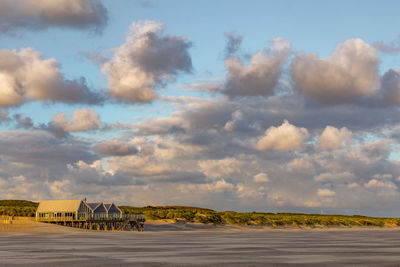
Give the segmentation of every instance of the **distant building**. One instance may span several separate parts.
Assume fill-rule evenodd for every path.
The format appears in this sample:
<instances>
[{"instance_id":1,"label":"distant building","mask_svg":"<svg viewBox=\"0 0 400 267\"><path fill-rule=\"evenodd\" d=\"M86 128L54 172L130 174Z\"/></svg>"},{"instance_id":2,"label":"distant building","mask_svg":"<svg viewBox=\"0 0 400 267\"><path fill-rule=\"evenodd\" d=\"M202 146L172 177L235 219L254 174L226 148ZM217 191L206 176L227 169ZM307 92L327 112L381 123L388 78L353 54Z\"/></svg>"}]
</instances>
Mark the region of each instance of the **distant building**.
<instances>
[{"instance_id":1,"label":"distant building","mask_svg":"<svg viewBox=\"0 0 400 267\"><path fill-rule=\"evenodd\" d=\"M36 212L36 221L67 221L99 219L117 219L122 218L122 211L113 203L105 203L101 202L93 203L88 203L85 198L84 200L52 200L40 201L39 205Z\"/></svg>"}]
</instances>

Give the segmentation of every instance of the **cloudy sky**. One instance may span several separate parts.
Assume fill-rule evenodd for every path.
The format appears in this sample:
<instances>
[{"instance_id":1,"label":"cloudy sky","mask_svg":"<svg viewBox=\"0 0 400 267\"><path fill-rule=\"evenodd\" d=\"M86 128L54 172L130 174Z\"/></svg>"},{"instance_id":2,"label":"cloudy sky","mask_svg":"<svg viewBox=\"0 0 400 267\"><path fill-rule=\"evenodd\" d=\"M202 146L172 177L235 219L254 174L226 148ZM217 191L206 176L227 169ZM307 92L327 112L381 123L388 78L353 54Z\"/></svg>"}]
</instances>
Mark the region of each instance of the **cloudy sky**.
<instances>
[{"instance_id":1,"label":"cloudy sky","mask_svg":"<svg viewBox=\"0 0 400 267\"><path fill-rule=\"evenodd\" d=\"M400 217L400 24L398 19L399 1L230 1L50 0L1 0L0 9L0 199L25 199L29 200L87 198L92 201L106 200L138 206L151 205L195 205L219 210L334 213Z\"/></svg>"}]
</instances>

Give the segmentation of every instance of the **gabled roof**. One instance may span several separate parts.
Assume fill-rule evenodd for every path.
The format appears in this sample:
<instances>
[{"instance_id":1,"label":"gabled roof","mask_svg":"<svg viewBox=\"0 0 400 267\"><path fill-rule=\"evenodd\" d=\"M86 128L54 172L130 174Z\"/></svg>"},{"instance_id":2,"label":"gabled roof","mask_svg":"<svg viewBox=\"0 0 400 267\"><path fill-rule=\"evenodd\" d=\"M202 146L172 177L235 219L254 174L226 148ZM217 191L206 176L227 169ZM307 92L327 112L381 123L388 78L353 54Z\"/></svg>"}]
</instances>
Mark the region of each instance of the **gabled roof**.
<instances>
[{"instance_id":1,"label":"gabled roof","mask_svg":"<svg viewBox=\"0 0 400 267\"><path fill-rule=\"evenodd\" d=\"M123 213L122 212L115 204L110 202L111 203L103 203L103 204L106 208L108 212L109 212L112 207L116 207L115 208L119 213Z\"/></svg>"},{"instance_id":2,"label":"gabled roof","mask_svg":"<svg viewBox=\"0 0 400 267\"><path fill-rule=\"evenodd\" d=\"M37 212L74 212L78 211L80 205L82 201L83 200L47 200L43 201L40 201L39 205L37 209Z\"/></svg>"},{"instance_id":3,"label":"gabled roof","mask_svg":"<svg viewBox=\"0 0 400 267\"><path fill-rule=\"evenodd\" d=\"M90 207L91 210L92 208L92 212L93 211L103 203L99 202L87 203L89 202L85 203Z\"/></svg>"}]
</instances>

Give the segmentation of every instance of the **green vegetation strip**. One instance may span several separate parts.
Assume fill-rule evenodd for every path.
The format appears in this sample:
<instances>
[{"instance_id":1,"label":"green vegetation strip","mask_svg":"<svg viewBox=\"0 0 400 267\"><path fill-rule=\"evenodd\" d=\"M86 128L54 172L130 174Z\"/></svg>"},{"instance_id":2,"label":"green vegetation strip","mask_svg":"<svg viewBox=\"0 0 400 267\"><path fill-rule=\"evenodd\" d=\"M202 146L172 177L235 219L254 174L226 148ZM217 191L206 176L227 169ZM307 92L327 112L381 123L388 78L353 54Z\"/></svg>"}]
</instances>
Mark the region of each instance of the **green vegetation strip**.
<instances>
[{"instance_id":1,"label":"green vegetation strip","mask_svg":"<svg viewBox=\"0 0 400 267\"><path fill-rule=\"evenodd\" d=\"M257 213L259 212L246 213L229 211L219 212L209 209L195 207L175 206L170 206L154 207L150 206L141 208L128 206L119 206L124 214L145 214L147 219L159 220L160 219L171 219L175 221L194 222L217 225L225 224L282 227L286 226L305 227L332 226L343 226L347 227L358 226L376 226L380 227L389 226L400 226L400 218L382 218L368 217L356 215L351 216L339 215L300 214L296 213ZM0 200L0 215L19 216L28 216L33 217L37 208L38 203L22 200Z\"/></svg>"},{"instance_id":2,"label":"green vegetation strip","mask_svg":"<svg viewBox=\"0 0 400 267\"><path fill-rule=\"evenodd\" d=\"M16 216L33 217L35 216L36 210L38 206L38 203L24 200L0 200L0 215Z\"/></svg>"},{"instance_id":3,"label":"green vegetation strip","mask_svg":"<svg viewBox=\"0 0 400 267\"><path fill-rule=\"evenodd\" d=\"M286 226L306 227L329 226L344 226L348 227L355 226L376 226L380 227L389 226L400 226L400 218L378 218L355 215L354 216L336 215L303 214L291 213L257 213L259 212L246 213L229 211L219 212L207 209L192 207L173 206L159 207L149 207L138 208L126 206L119 206L124 213L142 213L146 215L147 219L172 219L176 221L197 222L207 224L212 224L216 225L229 223L235 225L245 225L281 227Z\"/></svg>"}]
</instances>

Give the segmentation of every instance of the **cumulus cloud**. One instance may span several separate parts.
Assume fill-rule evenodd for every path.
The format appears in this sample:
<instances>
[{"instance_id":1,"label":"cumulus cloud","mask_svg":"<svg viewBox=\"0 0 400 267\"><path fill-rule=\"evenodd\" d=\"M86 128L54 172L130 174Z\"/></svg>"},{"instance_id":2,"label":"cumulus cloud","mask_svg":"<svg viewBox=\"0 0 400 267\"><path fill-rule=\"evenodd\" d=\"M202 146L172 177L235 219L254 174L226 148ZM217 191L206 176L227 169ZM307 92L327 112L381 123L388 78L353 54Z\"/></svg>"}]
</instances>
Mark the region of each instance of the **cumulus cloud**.
<instances>
[{"instance_id":1,"label":"cumulus cloud","mask_svg":"<svg viewBox=\"0 0 400 267\"><path fill-rule=\"evenodd\" d=\"M327 126L319 137L318 139L319 143L319 146L324 150L331 150L338 149L342 148L344 144L349 145L350 145L352 134L352 132L345 127L343 127L340 129L331 126Z\"/></svg>"},{"instance_id":2,"label":"cumulus cloud","mask_svg":"<svg viewBox=\"0 0 400 267\"><path fill-rule=\"evenodd\" d=\"M176 198L185 203L197 199L202 206L209 204L227 209L265 210L265 203L274 211L318 212L322 210L332 212L375 215L384 214L396 214L398 200L392 199L384 205L389 208L384 211L378 207L388 199L363 185L376 174L392 174L394 178L400 176L400 165L388 160L394 140L375 140L359 138L343 149L324 151L312 142L318 143L318 138L328 124L340 131L342 125L351 125L353 131L359 136L379 134L378 139L382 138L381 127L393 127L392 122L398 124L397 111L391 106L384 109L349 105L306 105L303 98L286 95L263 98L243 98L239 101L225 97L211 100L186 99L178 104L173 102L177 110L166 117L149 119L132 125L133 131L130 137L141 135L152 140L147 144L152 146L151 156L143 156L141 151L128 160L124 157L114 157L107 165L135 177L142 177L154 187L162 191L168 188L174 192L179 189L170 189L164 181L173 181L180 190ZM310 132L310 143L298 152L284 151L277 153L258 153L254 148L258 140L271 125L280 126L284 118L289 118L290 123L297 126L302 125ZM209 189L214 182L222 179L236 187L229 191L217 192ZM267 173L269 179L268 186L261 188L263 184L255 182L254 176L259 173ZM327 188L336 193L337 198L327 197L320 198L317 194L318 188ZM192 179L193 175L184 175L189 170L195 170L205 175L206 179ZM164 189L158 184L163 183Z\"/></svg>"},{"instance_id":3,"label":"cumulus cloud","mask_svg":"<svg viewBox=\"0 0 400 267\"><path fill-rule=\"evenodd\" d=\"M307 129L297 127L291 124L286 120L279 127L272 126L266 130L264 136L261 137L256 144L256 148L261 151L269 151L292 150L296 150L300 149L304 141L308 138L309 134Z\"/></svg>"},{"instance_id":4,"label":"cumulus cloud","mask_svg":"<svg viewBox=\"0 0 400 267\"><path fill-rule=\"evenodd\" d=\"M239 172L241 165L240 161L234 158L224 158L226 159L212 160L203 160L198 162L198 165L201 172L205 174L208 178L212 178L229 177L233 174Z\"/></svg>"},{"instance_id":5,"label":"cumulus cloud","mask_svg":"<svg viewBox=\"0 0 400 267\"><path fill-rule=\"evenodd\" d=\"M220 192L225 192L234 190L236 186L233 184L226 181L224 180L226 179L223 179L216 181L210 184L207 184L208 191L209 190L213 192L219 193Z\"/></svg>"},{"instance_id":6,"label":"cumulus cloud","mask_svg":"<svg viewBox=\"0 0 400 267\"><path fill-rule=\"evenodd\" d=\"M320 197L332 197L336 195L337 194L333 191L329 189L318 189L317 194Z\"/></svg>"},{"instance_id":7,"label":"cumulus cloud","mask_svg":"<svg viewBox=\"0 0 400 267\"><path fill-rule=\"evenodd\" d=\"M346 186L350 189L351 189L359 187L360 186L356 183L351 183Z\"/></svg>"},{"instance_id":8,"label":"cumulus cloud","mask_svg":"<svg viewBox=\"0 0 400 267\"><path fill-rule=\"evenodd\" d=\"M254 182L259 183L268 182L269 180L268 174L264 173L259 173L253 177Z\"/></svg>"},{"instance_id":9,"label":"cumulus cloud","mask_svg":"<svg viewBox=\"0 0 400 267\"><path fill-rule=\"evenodd\" d=\"M59 70L59 63L53 58L47 59L43 59L41 54L32 48L24 48L19 51L13 50L0 50L0 106L6 107L19 105L30 100L37 100L58 102L71 103L82 103L93 104L101 102L103 100L101 96L91 91L87 86L84 77L77 80L68 80L64 79L63 75Z\"/></svg>"},{"instance_id":10,"label":"cumulus cloud","mask_svg":"<svg viewBox=\"0 0 400 267\"><path fill-rule=\"evenodd\" d=\"M253 123L254 124L249 124L249 122L241 110L237 110L231 114L231 119L225 123L224 128L226 131L234 133L241 132L254 132L258 130L258 125Z\"/></svg>"},{"instance_id":11,"label":"cumulus cloud","mask_svg":"<svg viewBox=\"0 0 400 267\"><path fill-rule=\"evenodd\" d=\"M386 103L397 105L400 105L400 70L391 69L385 73L382 77L381 80L382 88L382 92L381 92Z\"/></svg>"},{"instance_id":12,"label":"cumulus cloud","mask_svg":"<svg viewBox=\"0 0 400 267\"><path fill-rule=\"evenodd\" d=\"M83 161L79 161L73 164L67 164L68 172L64 177L79 184L95 186L112 186L140 184L146 184L128 175L117 173L113 173L104 169L101 159L89 164Z\"/></svg>"},{"instance_id":13,"label":"cumulus cloud","mask_svg":"<svg viewBox=\"0 0 400 267\"><path fill-rule=\"evenodd\" d=\"M374 89L378 87L379 82L378 65L380 61L376 54L376 49L371 46L360 39L349 39L344 42L338 44L332 54L325 58L319 58L317 53L307 55L299 54L295 57L291 64L291 75L295 85L300 91L305 96L316 99L321 102L333 104L350 102L373 94Z\"/></svg>"},{"instance_id":14,"label":"cumulus cloud","mask_svg":"<svg viewBox=\"0 0 400 267\"><path fill-rule=\"evenodd\" d=\"M2 167L0 165L0 177L2 172L8 173L12 175L22 175L22 172L28 179L40 178L45 179L56 179L61 177L64 170L66 170L66 164L70 164L81 160L87 162L91 162L99 157L90 152L88 143L76 140L72 138L66 140L62 139L57 139L51 134L47 132L38 130L32 130L30 131L0 131L0 158L4 159Z\"/></svg>"},{"instance_id":15,"label":"cumulus cloud","mask_svg":"<svg viewBox=\"0 0 400 267\"><path fill-rule=\"evenodd\" d=\"M349 172L343 172L339 173L321 173L313 178L316 181L326 181L343 180L350 180L354 178L354 174L353 174Z\"/></svg>"},{"instance_id":16,"label":"cumulus cloud","mask_svg":"<svg viewBox=\"0 0 400 267\"><path fill-rule=\"evenodd\" d=\"M94 149L98 152L103 155L110 156L122 156L133 155L137 153L138 153L138 148L137 148L135 143L127 142L123 142L116 140L107 140L109 141L102 142L96 145L95 145Z\"/></svg>"},{"instance_id":17,"label":"cumulus cloud","mask_svg":"<svg viewBox=\"0 0 400 267\"><path fill-rule=\"evenodd\" d=\"M277 212L293 211L298 212L331 212L389 216L398 212L399 199L384 199L386 193L398 190L381 187L365 187L371 178L379 182L389 181L397 186L398 182L394 177L400 176L400 165L388 156L394 152L395 139L379 140L389 135L381 130L386 127L392 130L400 122L398 107L388 106L376 108L359 105L308 105L309 101L295 95L277 95L268 97L246 97L239 100L226 97L207 99L184 97L168 98L175 111L164 117L152 118L133 123L116 123L108 129L122 132L109 132L105 135L90 137L96 145L76 140L72 134L58 140L47 132L39 132L22 113L17 119L14 111L8 116L18 121L19 127L29 129L25 134L10 132L0 133L0 195L14 197L29 197L44 196L45 192L79 198L84 194L90 198L109 199L115 198L120 204L151 205L176 204L202 206L223 210L253 210ZM326 124L335 127L334 135L341 135L343 125L348 125L357 136L372 136L375 140L360 138L344 149L324 150L319 148L319 135L327 129ZM267 150L280 150L280 153L261 153L255 150L258 141L268 136ZM296 153L282 149L290 143L306 143L310 135L310 143ZM64 115L61 120L61 125L74 125L74 116L68 118ZM300 131L301 142L287 138ZM327 196L322 190L318 196L318 189L332 191L337 197ZM27 188L30 192L17 191L22 187ZM114 139L98 142L111 135ZM276 129L267 135L266 129ZM38 136L28 138L33 131ZM266 175L269 181L263 184ZM385 202L385 209L380 208ZM277 131L280 127L286 130ZM310 145L315 141L317 145Z\"/></svg>"},{"instance_id":18,"label":"cumulus cloud","mask_svg":"<svg viewBox=\"0 0 400 267\"><path fill-rule=\"evenodd\" d=\"M0 32L7 33L12 33L20 29L39 30L45 29L49 27L65 27L79 29L85 29L92 28L98 31L102 30L107 23L108 17L107 10L100 0L2 0L0 3Z\"/></svg>"},{"instance_id":19,"label":"cumulus cloud","mask_svg":"<svg viewBox=\"0 0 400 267\"><path fill-rule=\"evenodd\" d=\"M172 204L204 206L222 210L233 209L265 211L265 205L269 205L267 211L276 212L294 211L301 212L344 212L370 215L391 214L397 212L398 203L396 199L387 200L384 195L376 194L389 192L383 187L378 188L364 186L368 181L364 177L381 181L396 182L388 176L399 177L400 167L395 163L387 160L386 149L376 151L383 143L372 145L355 143L345 150L326 151L314 150L312 146L298 153L283 152L279 153L260 153L241 147L235 147L229 139L238 138L222 130L224 123L220 122L221 133L225 133L226 141L218 145L220 152L213 149L214 144L200 148L182 142L186 137L186 133L181 135L156 135L127 142L121 141L127 139L112 139L101 143L118 144L115 150L113 146L105 146L107 153L114 155L100 159L98 154L92 152L93 146L89 143L80 143L72 137L57 140L47 133L32 130L35 135L31 133L11 132L0 133L0 194L4 196L29 196L13 189L22 186L32 192L32 196L43 196L47 192L57 192L72 197L79 197L82 193L90 198L109 199L116 197L119 202L128 204L135 203L135 199L141 199L138 205L157 205ZM138 153L131 155L115 155L126 153L120 146L127 143L138 147ZM332 193L321 191L318 196L318 189L333 191L338 198L331 197ZM380 210L384 200L388 209ZM41 184L41 187L31 187L32 183ZM189 133L197 128L187 128ZM230 157L220 157L232 153ZM269 181L264 185L267 176ZM19 179L22 175L26 180Z\"/></svg>"},{"instance_id":20,"label":"cumulus cloud","mask_svg":"<svg viewBox=\"0 0 400 267\"><path fill-rule=\"evenodd\" d=\"M377 174L373 175L373 178L376 179L392 179L393 177L393 175L391 174Z\"/></svg>"},{"instance_id":21,"label":"cumulus cloud","mask_svg":"<svg viewBox=\"0 0 400 267\"><path fill-rule=\"evenodd\" d=\"M395 189L399 188L391 181L383 180L372 179L367 182L369 183L365 183L364 186L368 188L382 188L391 189Z\"/></svg>"},{"instance_id":22,"label":"cumulus cloud","mask_svg":"<svg viewBox=\"0 0 400 267\"><path fill-rule=\"evenodd\" d=\"M286 164L286 169L291 172L301 173L305 173L310 174L316 171L311 161L310 160L303 157L300 158L296 158Z\"/></svg>"},{"instance_id":23,"label":"cumulus cloud","mask_svg":"<svg viewBox=\"0 0 400 267\"><path fill-rule=\"evenodd\" d=\"M274 94L274 90L282 71L282 66L286 63L290 50L290 43L282 38L278 37L273 39L271 46L267 49L261 51L251 56L248 65L241 59L237 57L228 57L225 63L227 71L227 80L223 89L222 92L230 97L243 96L270 95Z\"/></svg>"},{"instance_id":24,"label":"cumulus cloud","mask_svg":"<svg viewBox=\"0 0 400 267\"><path fill-rule=\"evenodd\" d=\"M167 35L163 35L163 25L153 21L139 21L132 24L124 44L114 50L114 54L112 58L102 65L102 71L108 78L109 89L112 96L122 101L131 102L149 102L153 100L157 97L156 89L164 86L169 82L174 81L179 72L190 72L192 68L191 58L188 51L192 44L183 37Z\"/></svg>"},{"instance_id":25,"label":"cumulus cloud","mask_svg":"<svg viewBox=\"0 0 400 267\"><path fill-rule=\"evenodd\" d=\"M117 172L128 173L136 176L153 177L167 175L173 172L173 168L170 164L166 163L161 159L156 158L152 157L144 157L140 155L129 155L131 156L119 157L111 157L108 162L108 167L111 172Z\"/></svg>"},{"instance_id":26,"label":"cumulus cloud","mask_svg":"<svg viewBox=\"0 0 400 267\"><path fill-rule=\"evenodd\" d=\"M74 111L73 115L71 119L66 119L65 113L61 112L54 116L52 120L52 123L61 129L66 132L74 132L87 131L97 129L101 126L101 121L99 116L94 110L84 109L81 109Z\"/></svg>"}]
</instances>

